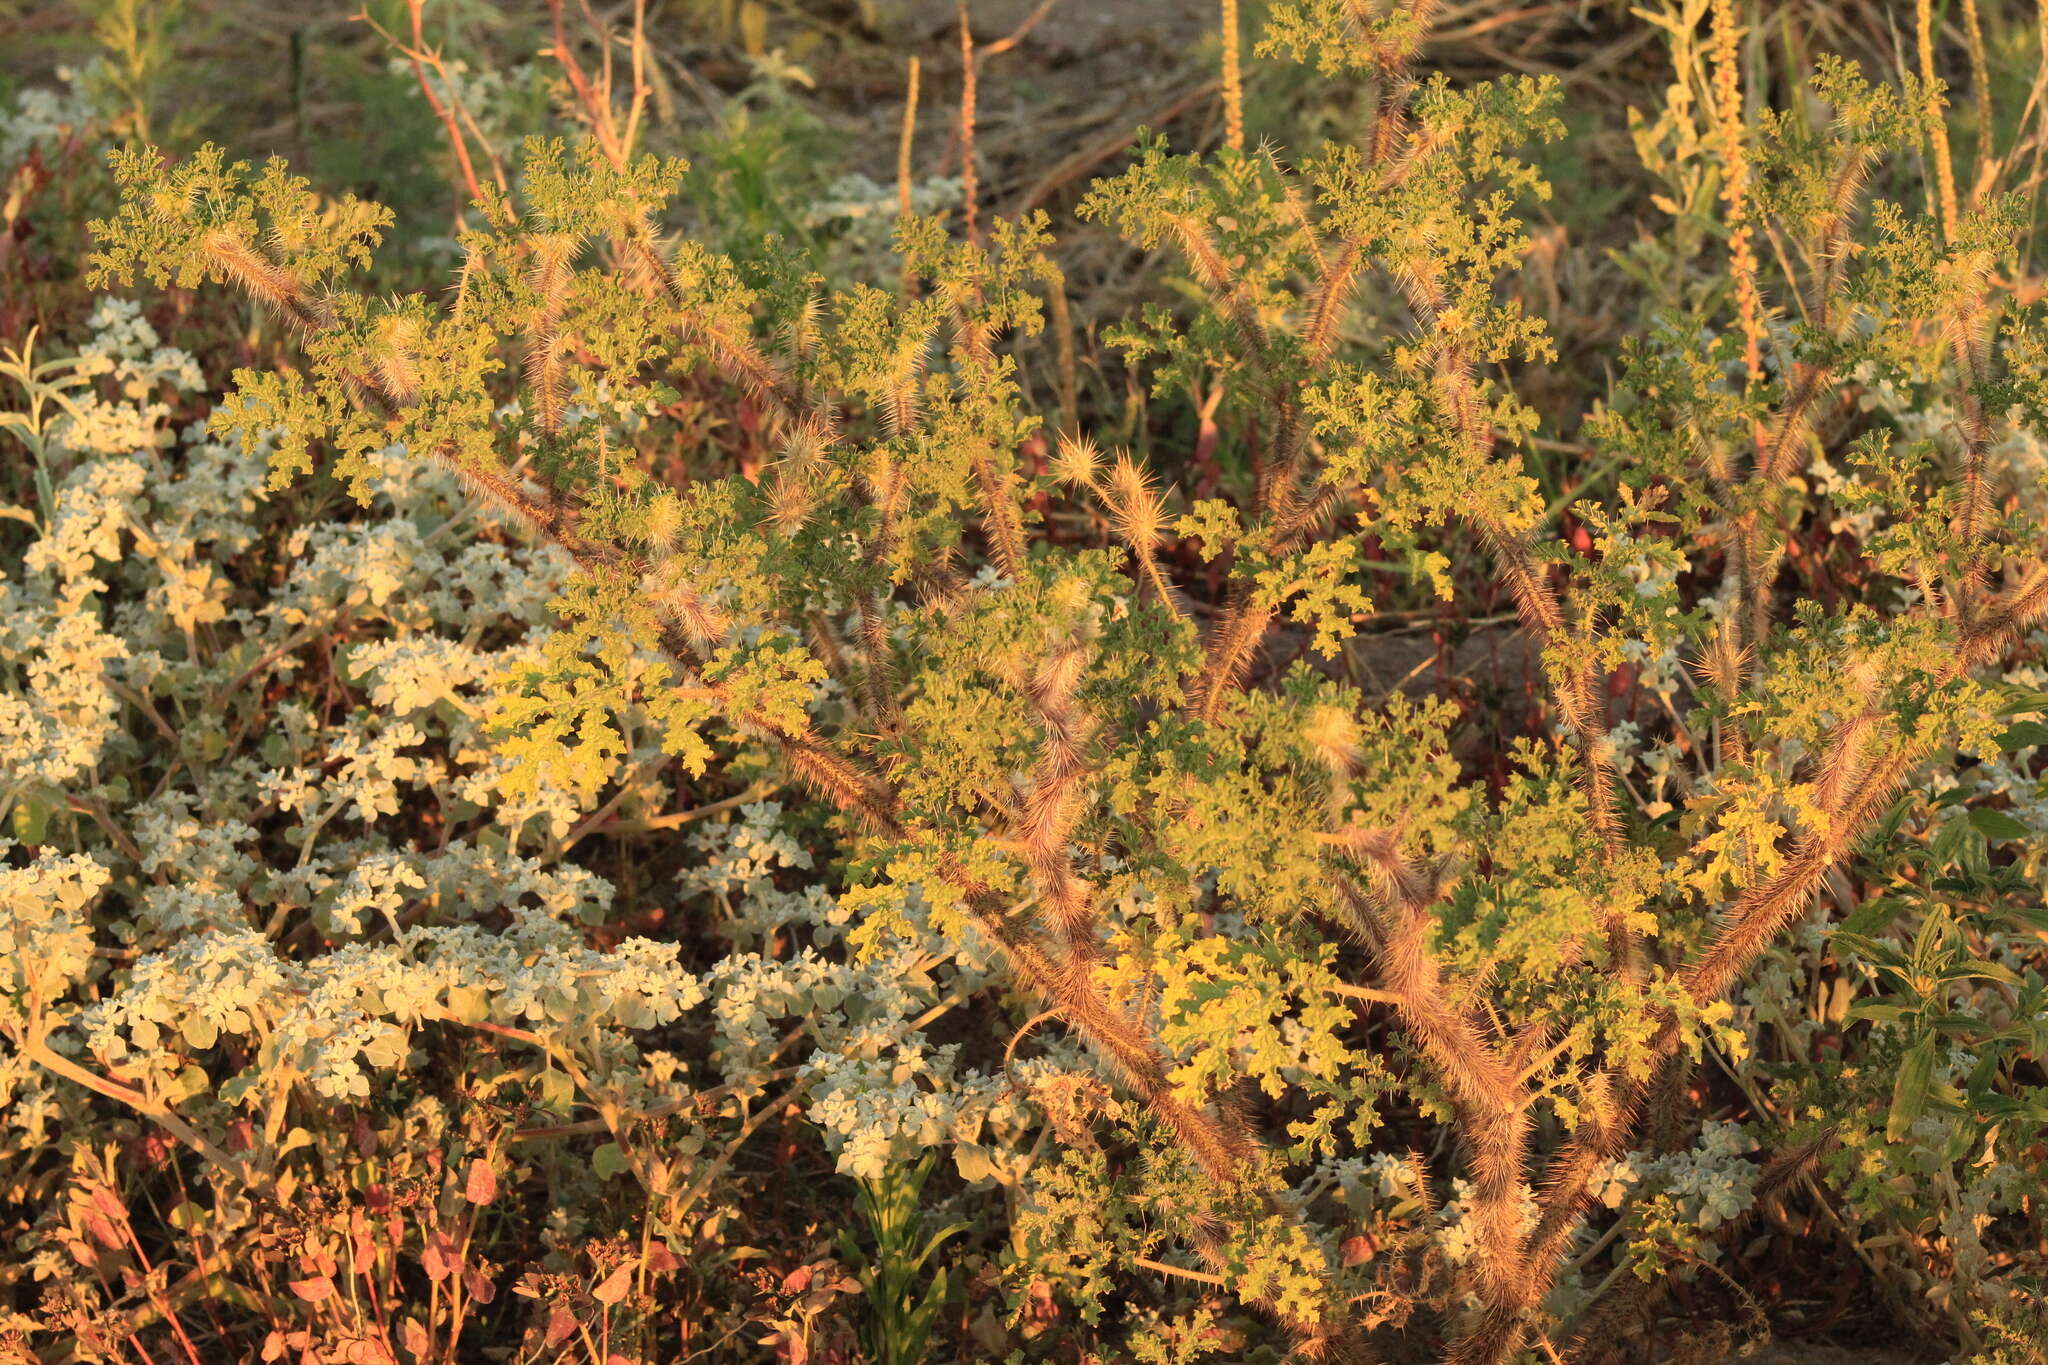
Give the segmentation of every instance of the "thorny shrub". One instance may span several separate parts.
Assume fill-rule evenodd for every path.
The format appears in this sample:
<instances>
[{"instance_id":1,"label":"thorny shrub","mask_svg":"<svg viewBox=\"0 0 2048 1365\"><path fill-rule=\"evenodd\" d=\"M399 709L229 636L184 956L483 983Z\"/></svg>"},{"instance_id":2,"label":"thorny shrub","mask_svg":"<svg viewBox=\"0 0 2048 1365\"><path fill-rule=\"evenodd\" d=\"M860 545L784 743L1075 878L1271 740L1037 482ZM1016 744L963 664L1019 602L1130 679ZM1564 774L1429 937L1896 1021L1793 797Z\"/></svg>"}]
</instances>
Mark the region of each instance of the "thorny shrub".
<instances>
[{"instance_id":1,"label":"thorny shrub","mask_svg":"<svg viewBox=\"0 0 2048 1365\"><path fill-rule=\"evenodd\" d=\"M2037 480L2048 346L2008 267L2027 218L1996 162L1960 191L1931 72L1888 83L1824 58L1803 101L1748 117L1729 6L1669 8L1677 93L1636 135L1710 287L1667 301L1623 346L1584 435L1614 473L1549 509L1526 465L1538 421L1515 379L1553 354L1543 326L1500 288L1546 188L1525 150L1561 133L1554 85L1520 77L1462 88L1411 71L1431 5L1276 4L1260 50L1374 92L1361 143L1186 156L1149 137L1081 211L1181 260L1199 302L1143 308L1115 336L1162 394L1204 385L1258 453L1247 485L1186 502L1141 462L1032 407L1016 364L1061 287L1042 219L897 222L898 287L829 287L797 253L732 259L661 229L682 166L611 139L530 141L514 193L482 186L448 291L381 298L353 287L389 217L209 148L173 165L143 146L111 153L120 206L96 225L98 284L233 285L295 331L302 365L240 372L203 424L170 421L203 381L132 303L107 298L73 352L9 365L44 495L14 515L0 719L12 838L0 884L7 1200L28 1208L6 1330L52 1359L113 1359L146 1337L191 1360L681 1359L730 1338L759 1194L739 1157L764 1124L801 1112L887 1224L863 1279L829 1259L759 1280L772 1342L802 1360L840 1297L896 1285L864 1322L876 1358L916 1358L947 1279L915 1244L922 1154L943 1147L966 1191L1002 1189L1012 1326L1073 1310L1113 1355L1167 1362L1246 1351L1361 1360L1402 1341L1480 1365L1597 1337L1632 1282L1719 1275L1724 1233L1813 1181L1899 1309L1991 1361L2039 1360L2042 1221L2041 678L2019 661L2048 605ZM1367 587L1397 567L1448 596L1455 552L1482 553L1541 665L1542 722L1478 777L1446 703L1253 665L1278 636L1334 656L1376 611ZM672 438L678 384L716 373L771 458L744 472L707 467ZM603 877L575 854L627 832L674 846L662 886L632 857ZM1941 167L1926 209L1866 189L1899 157ZM1746 1126L1701 1113L1707 1058L1754 1097ZM1826 597L1791 591L1818 543L1831 554ZM667 928L679 915L709 920L719 955ZM1104 533L1053 533L1076 510Z\"/></svg>"}]
</instances>

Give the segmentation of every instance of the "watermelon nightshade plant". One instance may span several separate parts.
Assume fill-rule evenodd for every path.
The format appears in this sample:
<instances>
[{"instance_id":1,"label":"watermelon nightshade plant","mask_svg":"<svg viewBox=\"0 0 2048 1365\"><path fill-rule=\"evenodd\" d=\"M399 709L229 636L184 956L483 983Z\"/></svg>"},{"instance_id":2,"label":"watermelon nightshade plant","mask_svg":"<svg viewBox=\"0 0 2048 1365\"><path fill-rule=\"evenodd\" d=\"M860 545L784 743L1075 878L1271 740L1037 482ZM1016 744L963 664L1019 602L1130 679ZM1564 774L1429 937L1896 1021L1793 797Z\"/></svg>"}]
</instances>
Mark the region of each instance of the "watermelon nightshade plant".
<instances>
[{"instance_id":1,"label":"watermelon nightshade plant","mask_svg":"<svg viewBox=\"0 0 2048 1365\"><path fill-rule=\"evenodd\" d=\"M389 220L374 204L320 198L276 163L254 174L210 148L168 167L152 148L115 154L121 207L96 229L98 281L234 285L296 329L301 367L239 374L212 426L268 446L275 487L328 468L359 495L388 449L449 466L484 500L575 560L543 657L499 680L495 720L525 778L593 786L625 746L617 716L637 704L691 772L760 751L833 812L852 905L872 936L914 890L940 924L985 934L1038 1006L1081 1037L1131 1100L1119 1120L1151 1159L1112 1181L1079 1146L1045 1172L1046 1189L1149 1206L1222 1284L1284 1325L1304 1357L1361 1358L1377 1325L1375 1266L1343 1266L1334 1233L1294 1183L1317 1160L1364 1148L1389 1104L1416 1105L1459 1139L1474 1248L1449 1358L1490 1365L1521 1350L1600 1174L1636 1145L1647 1101L1675 1105L1706 1039L1732 1045L1728 997L1921 769L1992 749L2012 700L1977 678L2048 611L2041 529L1994 498L1988 454L2001 423L2043 418L2048 347L1999 282L2024 207L1992 192L1922 213L1865 193L1886 157L1947 146L1936 88L1875 86L1847 62L1822 61L1811 90L1827 116L1742 122L1730 18L1717 11L1727 291L1645 326L1616 359L1617 385L1586 431L1619 475L1569 508L1588 536L1566 540L1524 463L1537 420L1511 376L1554 357L1543 329L1498 288L1529 247L1518 210L1549 191L1520 149L1562 135L1553 83L1517 78L1463 88L1411 71L1431 7L1277 3L1261 49L1370 90L1375 114L1363 144L1177 156L1154 138L1081 206L1143 248L1176 252L1204 298L1192 317L1149 306L1113 335L1162 391L1221 383L1225 413L1262 451L1248 497L1177 503L1148 468L1065 419L1044 472L1020 470L1019 446L1049 425L1028 407L1015 356L1041 332L1041 296L1061 288L1040 215L955 239L941 220L905 218L896 230L902 287L830 289L797 260L739 263L661 233L663 203L686 167L608 146L531 142L516 198L484 186L447 295L374 298L349 287ZM1368 698L1305 664L1268 677L1253 665L1281 632L1333 654L1369 616L1367 540L1450 595L1449 546L1477 547L1541 656L1550 737L1518 742L1496 790L1463 775L1442 703ZM675 376L710 369L761 419L776 458L747 477L668 478L627 418L660 410ZM1963 420L1936 439L1895 445L1873 429L1823 486L1815 453L1846 386L1875 379L1954 403ZM1838 511L1864 517L1867 586L1827 608L1778 589L1792 529ZM1663 698L1672 802L1643 800L1625 778L1639 755L1609 716L1623 678ZM1045 532L1046 509L1097 508L1115 544L1080 548ZM1223 599L1201 604L1174 565L1219 564ZM1393 1048L1364 1039L1360 1009L1391 1014ZM1287 1101L1285 1123L1265 1123L1250 1091Z\"/></svg>"}]
</instances>

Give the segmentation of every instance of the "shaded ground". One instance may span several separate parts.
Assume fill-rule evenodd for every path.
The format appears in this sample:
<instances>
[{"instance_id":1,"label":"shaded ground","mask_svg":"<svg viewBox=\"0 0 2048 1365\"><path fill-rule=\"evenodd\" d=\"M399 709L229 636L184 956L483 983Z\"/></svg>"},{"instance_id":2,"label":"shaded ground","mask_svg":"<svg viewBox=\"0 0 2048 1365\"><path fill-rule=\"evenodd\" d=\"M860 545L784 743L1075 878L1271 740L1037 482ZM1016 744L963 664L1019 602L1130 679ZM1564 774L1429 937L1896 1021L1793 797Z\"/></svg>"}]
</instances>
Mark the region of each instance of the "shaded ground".
<instances>
[{"instance_id":1,"label":"shaded ground","mask_svg":"<svg viewBox=\"0 0 2048 1365\"><path fill-rule=\"evenodd\" d=\"M1940 1356L1898 1348L1875 1346L1844 1347L1810 1342L1774 1342L1762 1347L1755 1354L1727 1356L1728 1365L1924 1365Z\"/></svg>"}]
</instances>

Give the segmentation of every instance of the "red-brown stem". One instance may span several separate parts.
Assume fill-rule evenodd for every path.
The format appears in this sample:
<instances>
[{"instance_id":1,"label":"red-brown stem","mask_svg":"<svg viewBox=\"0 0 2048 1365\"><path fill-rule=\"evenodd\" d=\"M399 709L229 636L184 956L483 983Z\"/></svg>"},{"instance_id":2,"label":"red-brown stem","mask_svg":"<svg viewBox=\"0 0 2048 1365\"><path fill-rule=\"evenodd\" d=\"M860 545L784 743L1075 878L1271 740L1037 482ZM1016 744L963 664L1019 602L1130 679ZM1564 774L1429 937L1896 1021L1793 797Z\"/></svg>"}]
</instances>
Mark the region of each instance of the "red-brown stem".
<instances>
[{"instance_id":1,"label":"red-brown stem","mask_svg":"<svg viewBox=\"0 0 2048 1365\"><path fill-rule=\"evenodd\" d=\"M455 153L471 203L479 202L484 196L469 153L466 138L452 113L434 91L426 73L426 55L423 33L423 0L407 0L412 36L412 47L404 54L409 58L419 89L442 124L451 147ZM459 206L456 216L459 221L461 215Z\"/></svg>"}]
</instances>

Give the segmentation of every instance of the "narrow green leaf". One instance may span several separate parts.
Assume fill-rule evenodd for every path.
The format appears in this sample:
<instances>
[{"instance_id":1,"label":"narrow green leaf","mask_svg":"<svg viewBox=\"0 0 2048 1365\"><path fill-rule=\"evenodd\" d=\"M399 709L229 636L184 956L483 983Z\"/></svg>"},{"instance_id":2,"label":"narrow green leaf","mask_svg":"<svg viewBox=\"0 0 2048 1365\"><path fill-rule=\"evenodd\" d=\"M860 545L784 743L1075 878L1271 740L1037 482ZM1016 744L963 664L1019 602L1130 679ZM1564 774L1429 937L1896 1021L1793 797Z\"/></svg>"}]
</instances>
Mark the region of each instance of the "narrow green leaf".
<instances>
[{"instance_id":1,"label":"narrow green leaf","mask_svg":"<svg viewBox=\"0 0 2048 1365\"><path fill-rule=\"evenodd\" d=\"M1910 1048L1902 1061L1894 1088L1893 1101L1886 1129L1887 1141L1900 1142L1910 1133L1912 1125L1925 1109L1931 1084L1937 1038L1931 1033L1923 1036Z\"/></svg>"},{"instance_id":2,"label":"narrow green leaf","mask_svg":"<svg viewBox=\"0 0 2048 1365\"><path fill-rule=\"evenodd\" d=\"M1847 1019L1897 1023L1913 1014L1914 1007L1887 1001L1871 1000L1860 1000L1852 1004L1847 1014Z\"/></svg>"},{"instance_id":3,"label":"narrow green leaf","mask_svg":"<svg viewBox=\"0 0 2048 1365\"><path fill-rule=\"evenodd\" d=\"M1988 838L2001 841L2013 840L2026 838L2030 832L2026 826L2005 811L1977 806L1969 812L1969 823Z\"/></svg>"},{"instance_id":4,"label":"narrow green leaf","mask_svg":"<svg viewBox=\"0 0 2048 1365\"><path fill-rule=\"evenodd\" d=\"M2048 723L2037 721L2023 721L2012 726L1999 736L1998 743L2001 750L2012 751L2032 747L2048 745Z\"/></svg>"}]
</instances>

